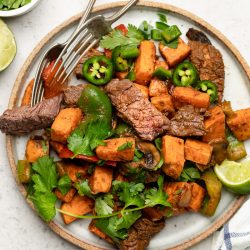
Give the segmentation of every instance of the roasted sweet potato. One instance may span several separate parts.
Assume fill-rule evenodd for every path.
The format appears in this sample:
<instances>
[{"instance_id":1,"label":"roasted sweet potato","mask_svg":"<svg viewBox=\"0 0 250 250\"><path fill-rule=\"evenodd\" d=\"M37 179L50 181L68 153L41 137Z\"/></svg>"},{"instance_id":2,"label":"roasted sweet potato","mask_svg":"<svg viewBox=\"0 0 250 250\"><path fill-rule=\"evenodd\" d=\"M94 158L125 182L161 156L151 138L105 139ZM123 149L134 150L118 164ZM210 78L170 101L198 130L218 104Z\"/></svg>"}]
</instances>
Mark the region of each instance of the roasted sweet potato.
<instances>
[{"instance_id":1,"label":"roasted sweet potato","mask_svg":"<svg viewBox=\"0 0 250 250\"><path fill-rule=\"evenodd\" d=\"M61 110L55 119L51 127L51 139L54 141L65 143L67 140L67 138L71 133L78 125L81 122L82 118L82 114L81 109L77 108L67 108Z\"/></svg>"},{"instance_id":2,"label":"roasted sweet potato","mask_svg":"<svg viewBox=\"0 0 250 250\"><path fill-rule=\"evenodd\" d=\"M173 93L172 95L175 107L180 107L186 104L189 104L195 106L193 107L202 108L208 108L210 104L210 98L208 94L207 93L203 93L190 87L176 87L175 89L174 87Z\"/></svg>"},{"instance_id":3,"label":"roasted sweet potato","mask_svg":"<svg viewBox=\"0 0 250 250\"><path fill-rule=\"evenodd\" d=\"M114 244L113 240L108 236L104 233L98 228L95 225L95 220L92 220L91 223L90 223L88 228L90 232L91 232L97 236L111 244Z\"/></svg>"},{"instance_id":4,"label":"roasted sweet potato","mask_svg":"<svg viewBox=\"0 0 250 250\"><path fill-rule=\"evenodd\" d=\"M72 182L77 182L78 178L78 174L81 178L85 178L88 174L88 166L79 166L71 162L65 162L61 161L56 163L57 170L60 176L62 176L66 174L68 175Z\"/></svg>"},{"instance_id":5,"label":"roasted sweet potato","mask_svg":"<svg viewBox=\"0 0 250 250\"><path fill-rule=\"evenodd\" d=\"M199 212L200 209L202 205L203 201L205 197L205 193L206 193L204 188L197 184L193 182L194 183L190 183L191 187L191 191L192 195L188 208L190 210L195 212Z\"/></svg>"},{"instance_id":6,"label":"roasted sweet potato","mask_svg":"<svg viewBox=\"0 0 250 250\"><path fill-rule=\"evenodd\" d=\"M155 65L155 70L160 67L162 67L167 70L169 69L169 67L166 61L156 60Z\"/></svg>"},{"instance_id":7,"label":"roasted sweet potato","mask_svg":"<svg viewBox=\"0 0 250 250\"><path fill-rule=\"evenodd\" d=\"M71 201L72 202L67 203L63 203L61 206L61 210L74 214L79 215L83 215L89 213L91 213L94 207L94 200L93 200L86 196L81 196L77 194L76 194ZM69 224L76 220L77 218L64 214L62 214L62 217L65 224Z\"/></svg>"},{"instance_id":8,"label":"roasted sweet potato","mask_svg":"<svg viewBox=\"0 0 250 250\"><path fill-rule=\"evenodd\" d=\"M124 71L126 72L116 72L115 75L119 80L125 79L128 74L128 71Z\"/></svg>"},{"instance_id":9,"label":"roasted sweet potato","mask_svg":"<svg viewBox=\"0 0 250 250\"><path fill-rule=\"evenodd\" d=\"M49 140L51 141L49 142L52 148L53 149L54 149L57 154L61 154L60 153L64 148L65 147L64 144L63 144L59 142Z\"/></svg>"},{"instance_id":10,"label":"roasted sweet potato","mask_svg":"<svg viewBox=\"0 0 250 250\"><path fill-rule=\"evenodd\" d=\"M176 49L170 48L166 46L161 43L159 45L159 49L162 55L166 60L169 66L172 67L173 67L185 59L190 54L191 50L189 46L180 38L178 40L178 46Z\"/></svg>"},{"instance_id":11,"label":"roasted sweet potato","mask_svg":"<svg viewBox=\"0 0 250 250\"><path fill-rule=\"evenodd\" d=\"M185 143L185 159L200 164L206 165L210 162L212 154L213 148L212 146L208 144L197 140L187 139Z\"/></svg>"},{"instance_id":12,"label":"roasted sweet potato","mask_svg":"<svg viewBox=\"0 0 250 250\"><path fill-rule=\"evenodd\" d=\"M209 142L216 139L225 139L225 115L221 107L217 106L213 107L214 108L209 109L210 115L204 122L205 129L206 131L206 135L203 136L202 140L205 142Z\"/></svg>"},{"instance_id":13,"label":"roasted sweet potato","mask_svg":"<svg viewBox=\"0 0 250 250\"><path fill-rule=\"evenodd\" d=\"M143 214L144 216L152 221L158 221L162 219L166 214L166 213L165 209L161 209L157 207L148 207L144 209L143 210Z\"/></svg>"},{"instance_id":14,"label":"roasted sweet potato","mask_svg":"<svg viewBox=\"0 0 250 250\"><path fill-rule=\"evenodd\" d=\"M124 138L117 138L113 139L105 140L106 145L104 146L101 145L96 148L96 154L98 158L107 161L130 161L133 159L135 150L135 139L131 137L128 137ZM123 147L125 148L123 150L122 146Z\"/></svg>"},{"instance_id":15,"label":"roasted sweet potato","mask_svg":"<svg viewBox=\"0 0 250 250\"><path fill-rule=\"evenodd\" d=\"M26 146L26 153L25 153L27 161L32 163L36 161L37 161L37 159L41 157L49 154L49 145L48 141L45 140L41 138L30 138L27 143Z\"/></svg>"},{"instance_id":16,"label":"roasted sweet potato","mask_svg":"<svg viewBox=\"0 0 250 250\"><path fill-rule=\"evenodd\" d=\"M248 109L243 109L235 111L233 116L230 116L226 121L228 126L235 136L239 141L243 141L249 139L250 137L250 108L246 108Z\"/></svg>"},{"instance_id":17,"label":"roasted sweet potato","mask_svg":"<svg viewBox=\"0 0 250 250\"><path fill-rule=\"evenodd\" d=\"M92 193L95 194L102 193L106 193L110 191L112 183L113 171L112 169L104 166L96 166L94 171L89 181L89 183Z\"/></svg>"},{"instance_id":18,"label":"roasted sweet potato","mask_svg":"<svg viewBox=\"0 0 250 250\"><path fill-rule=\"evenodd\" d=\"M156 49L154 43L154 42L146 40L145 40L141 42L140 47L140 53L135 63L135 78L136 78L135 82L142 85L147 85L151 78L155 68L155 63L156 57L155 59L156 53Z\"/></svg>"},{"instance_id":19,"label":"roasted sweet potato","mask_svg":"<svg viewBox=\"0 0 250 250\"><path fill-rule=\"evenodd\" d=\"M22 99L21 106L25 106L25 105L29 106L31 103L32 92L34 83L34 79L32 79L29 83L26 88Z\"/></svg>"},{"instance_id":20,"label":"roasted sweet potato","mask_svg":"<svg viewBox=\"0 0 250 250\"><path fill-rule=\"evenodd\" d=\"M55 191L54 192L58 199L62 201L67 203L71 202L71 201L73 198L76 192L76 189L72 188L64 195L62 194L59 189L55 189Z\"/></svg>"},{"instance_id":21,"label":"roasted sweet potato","mask_svg":"<svg viewBox=\"0 0 250 250\"><path fill-rule=\"evenodd\" d=\"M154 78L150 81L149 90L149 95L150 97L154 97L159 96L166 95L170 94L168 92L168 88L165 82L161 80Z\"/></svg>"},{"instance_id":22,"label":"roasted sweet potato","mask_svg":"<svg viewBox=\"0 0 250 250\"><path fill-rule=\"evenodd\" d=\"M136 87L141 90L141 91L146 98L150 97L149 96L149 91L148 87L138 84L135 84Z\"/></svg>"},{"instance_id":23,"label":"roasted sweet potato","mask_svg":"<svg viewBox=\"0 0 250 250\"><path fill-rule=\"evenodd\" d=\"M168 93L167 95L157 96L151 98L151 103L160 111L164 113L169 112L167 113L172 113L174 112L174 108L172 100L172 98Z\"/></svg>"},{"instance_id":24,"label":"roasted sweet potato","mask_svg":"<svg viewBox=\"0 0 250 250\"><path fill-rule=\"evenodd\" d=\"M167 136L163 136L162 141L162 150L164 161L163 170L165 174L175 179L177 179L180 175L183 169L184 164L185 160L184 155L184 140L181 139L176 137L165 135Z\"/></svg>"}]
</instances>

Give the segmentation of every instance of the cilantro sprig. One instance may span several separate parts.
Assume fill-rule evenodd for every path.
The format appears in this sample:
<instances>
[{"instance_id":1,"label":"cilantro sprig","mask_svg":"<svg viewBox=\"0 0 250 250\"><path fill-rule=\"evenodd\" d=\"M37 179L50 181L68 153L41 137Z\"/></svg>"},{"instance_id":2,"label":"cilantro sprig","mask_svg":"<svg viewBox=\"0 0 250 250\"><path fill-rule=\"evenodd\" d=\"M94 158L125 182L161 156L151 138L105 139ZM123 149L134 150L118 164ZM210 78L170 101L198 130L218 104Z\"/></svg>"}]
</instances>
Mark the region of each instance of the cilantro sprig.
<instances>
[{"instance_id":1,"label":"cilantro sprig","mask_svg":"<svg viewBox=\"0 0 250 250\"><path fill-rule=\"evenodd\" d=\"M135 26L131 24L129 24L128 27L128 31L126 35L123 34L120 30L116 29L115 29L109 34L105 36L104 35L102 39L100 42L100 46L103 48L114 50L113 49L118 46L133 45L138 46L143 39L144 41L144 36L142 32Z\"/></svg>"}]
</instances>

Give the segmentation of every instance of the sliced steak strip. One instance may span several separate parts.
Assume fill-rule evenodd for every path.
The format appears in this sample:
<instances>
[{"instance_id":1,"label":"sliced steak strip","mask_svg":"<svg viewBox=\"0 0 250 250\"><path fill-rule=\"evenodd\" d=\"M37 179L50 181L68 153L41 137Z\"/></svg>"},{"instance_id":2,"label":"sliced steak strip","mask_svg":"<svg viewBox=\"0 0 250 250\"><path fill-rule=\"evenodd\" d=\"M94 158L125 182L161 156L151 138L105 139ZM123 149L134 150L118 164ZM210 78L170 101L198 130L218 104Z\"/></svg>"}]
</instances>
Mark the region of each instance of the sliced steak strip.
<instances>
[{"instance_id":1,"label":"sliced steak strip","mask_svg":"<svg viewBox=\"0 0 250 250\"><path fill-rule=\"evenodd\" d=\"M187 105L182 107L176 112L175 116L171 119L170 124L170 128L168 132L168 134L175 136L185 137L190 136L202 136L206 134L205 128L204 125L204 115L201 115L198 109L196 109L192 106L191 105Z\"/></svg>"},{"instance_id":2,"label":"sliced steak strip","mask_svg":"<svg viewBox=\"0 0 250 250\"><path fill-rule=\"evenodd\" d=\"M131 227L128 234L128 238L120 243L119 248L121 250L144 250L148 246L151 239L155 234L159 232L163 229L165 225L165 221L160 221L154 222L149 220L145 218L141 218Z\"/></svg>"},{"instance_id":3,"label":"sliced steak strip","mask_svg":"<svg viewBox=\"0 0 250 250\"><path fill-rule=\"evenodd\" d=\"M0 118L0 130L4 133L12 135L19 135L26 134L32 131L40 129L49 127L59 112L61 104L62 98L62 94L53 98L44 100L33 107L25 106L15 108L11 110L6 110Z\"/></svg>"},{"instance_id":4,"label":"sliced steak strip","mask_svg":"<svg viewBox=\"0 0 250 250\"><path fill-rule=\"evenodd\" d=\"M189 40L193 41L197 41L202 43L209 44L211 45L212 43L211 42L206 35L202 32L198 30L191 28L190 28L186 34L186 36L187 36Z\"/></svg>"},{"instance_id":5,"label":"sliced steak strip","mask_svg":"<svg viewBox=\"0 0 250 250\"><path fill-rule=\"evenodd\" d=\"M131 125L132 125L138 134L142 139L151 141L164 132L168 129L169 125L169 120L149 102L149 100L144 97L142 93L139 89L135 87L133 83L127 79L119 81L117 78L108 83L105 89L113 104L117 110L119 115L124 119Z\"/></svg>"},{"instance_id":6,"label":"sliced steak strip","mask_svg":"<svg viewBox=\"0 0 250 250\"><path fill-rule=\"evenodd\" d=\"M82 72L83 63L88 59L91 57L95 56L104 55L101 52L96 49L94 49L94 48L90 50L86 55L81 58L74 71L75 74L77 79L83 79Z\"/></svg>"},{"instance_id":7,"label":"sliced steak strip","mask_svg":"<svg viewBox=\"0 0 250 250\"><path fill-rule=\"evenodd\" d=\"M85 86L85 84L80 84L82 85L77 85L75 86L71 85L72 86L67 86L63 93L63 100L66 105L71 106L75 106L80 97L83 90Z\"/></svg>"},{"instance_id":8,"label":"sliced steak strip","mask_svg":"<svg viewBox=\"0 0 250 250\"><path fill-rule=\"evenodd\" d=\"M221 102L223 96L224 86L225 75L223 58L222 57L221 53L212 45L199 42L195 41L189 41L188 45L190 46L191 50L190 58L191 62L195 65L198 70L200 78L200 80L209 80L213 82L217 85L218 89L219 102Z\"/></svg>"}]
</instances>

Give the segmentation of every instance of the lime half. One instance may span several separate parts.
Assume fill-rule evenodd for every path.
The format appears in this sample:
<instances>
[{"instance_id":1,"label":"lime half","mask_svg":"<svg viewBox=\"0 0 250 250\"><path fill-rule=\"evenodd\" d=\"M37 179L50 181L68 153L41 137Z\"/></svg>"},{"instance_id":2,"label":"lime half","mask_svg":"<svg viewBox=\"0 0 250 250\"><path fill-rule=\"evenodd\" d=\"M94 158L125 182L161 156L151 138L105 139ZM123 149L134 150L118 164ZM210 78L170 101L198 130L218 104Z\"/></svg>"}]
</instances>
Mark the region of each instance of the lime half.
<instances>
[{"instance_id":1,"label":"lime half","mask_svg":"<svg viewBox=\"0 0 250 250\"><path fill-rule=\"evenodd\" d=\"M222 183L226 186L228 190L238 194L250 194L250 161L241 162L241 163L236 162L232 161L226 160L220 165L216 165L214 170L217 176Z\"/></svg>"},{"instance_id":2,"label":"lime half","mask_svg":"<svg viewBox=\"0 0 250 250\"><path fill-rule=\"evenodd\" d=\"M10 65L10 64L13 60L16 54L16 45L15 40L13 34L5 23L0 19L0 71L2 71Z\"/></svg>"}]
</instances>

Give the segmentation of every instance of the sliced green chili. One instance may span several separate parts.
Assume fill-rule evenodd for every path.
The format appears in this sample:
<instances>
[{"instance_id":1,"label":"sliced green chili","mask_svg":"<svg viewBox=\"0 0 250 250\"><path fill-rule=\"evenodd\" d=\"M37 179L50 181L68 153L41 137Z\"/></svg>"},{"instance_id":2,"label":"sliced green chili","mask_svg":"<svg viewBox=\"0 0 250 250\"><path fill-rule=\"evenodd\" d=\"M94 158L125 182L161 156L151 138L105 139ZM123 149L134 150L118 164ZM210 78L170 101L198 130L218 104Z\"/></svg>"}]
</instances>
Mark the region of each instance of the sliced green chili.
<instances>
[{"instance_id":1,"label":"sliced green chili","mask_svg":"<svg viewBox=\"0 0 250 250\"><path fill-rule=\"evenodd\" d=\"M161 22L156 22L156 24L155 24L157 29L163 30L163 31L169 28L170 26L165 23Z\"/></svg>"},{"instance_id":2,"label":"sliced green chili","mask_svg":"<svg viewBox=\"0 0 250 250\"><path fill-rule=\"evenodd\" d=\"M82 72L85 79L91 83L98 85L102 85L107 83L112 79L114 71L113 64L111 60L105 56L95 56L90 58L84 62Z\"/></svg>"},{"instance_id":3,"label":"sliced green chili","mask_svg":"<svg viewBox=\"0 0 250 250\"><path fill-rule=\"evenodd\" d=\"M162 67L159 67L154 71L153 76L156 77L161 80L171 79L172 77L172 71L170 70L166 70L166 69Z\"/></svg>"},{"instance_id":4,"label":"sliced green chili","mask_svg":"<svg viewBox=\"0 0 250 250\"><path fill-rule=\"evenodd\" d=\"M175 86L189 86L197 82L198 78L198 75L197 70L193 64L189 62L184 62L180 64L174 69L174 70L172 79Z\"/></svg>"},{"instance_id":5,"label":"sliced green chili","mask_svg":"<svg viewBox=\"0 0 250 250\"><path fill-rule=\"evenodd\" d=\"M152 29L151 32L151 38L156 41L161 41L162 39L162 32L161 31L156 29Z\"/></svg>"},{"instance_id":6,"label":"sliced green chili","mask_svg":"<svg viewBox=\"0 0 250 250\"><path fill-rule=\"evenodd\" d=\"M208 80L206 80L198 82L197 86L196 84L196 89L200 90L199 91L207 93L210 97L210 103L211 103L215 102L218 98L218 92L216 84L215 84L212 82Z\"/></svg>"},{"instance_id":7,"label":"sliced green chili","mask_svg":"<svg viewBox=\"0 0 250 250\"><path fill-rule=\"evenodd\" d=\"M173 25L169 27L164 30L163 29L162 35L164 39L167 43L169 43L174 40L176 39L182 34L178 27L175 25Z\"/></svg>"}]
</instances>

